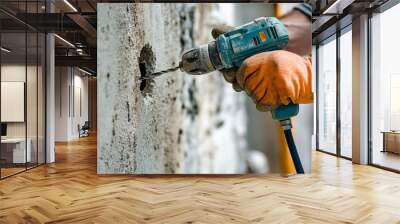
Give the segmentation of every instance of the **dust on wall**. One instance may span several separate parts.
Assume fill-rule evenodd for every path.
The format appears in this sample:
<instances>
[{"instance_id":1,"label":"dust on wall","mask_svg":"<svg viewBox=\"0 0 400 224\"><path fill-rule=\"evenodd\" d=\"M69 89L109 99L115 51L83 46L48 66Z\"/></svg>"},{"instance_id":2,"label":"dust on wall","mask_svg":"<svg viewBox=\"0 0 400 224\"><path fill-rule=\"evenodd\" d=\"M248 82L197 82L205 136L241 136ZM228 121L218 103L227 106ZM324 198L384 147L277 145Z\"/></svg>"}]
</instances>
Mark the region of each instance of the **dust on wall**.
<instances>
[{"instance_id":1,"label":"dust on wall","mask_svg":"<svg viewBox=\"0 0 400 224\"><path fill-rule=\"evenodd\" d=\"M207 42L210 35L199 32L195 27L205 27L210 20L199 20L199 15L205 18L213 18L203 14L211 12L203 8L214 6L206 4L104 4L98 4L98 142L98 173L239 173L245 171L246 132L244 102L242 98L224 83L222 76L216 72L203 76L192 77L179 71L167 74L152 80L140 81L140 76L154 71L176 66L183 51L192 47L196 44Z\"/></svg>"}]
</instances>

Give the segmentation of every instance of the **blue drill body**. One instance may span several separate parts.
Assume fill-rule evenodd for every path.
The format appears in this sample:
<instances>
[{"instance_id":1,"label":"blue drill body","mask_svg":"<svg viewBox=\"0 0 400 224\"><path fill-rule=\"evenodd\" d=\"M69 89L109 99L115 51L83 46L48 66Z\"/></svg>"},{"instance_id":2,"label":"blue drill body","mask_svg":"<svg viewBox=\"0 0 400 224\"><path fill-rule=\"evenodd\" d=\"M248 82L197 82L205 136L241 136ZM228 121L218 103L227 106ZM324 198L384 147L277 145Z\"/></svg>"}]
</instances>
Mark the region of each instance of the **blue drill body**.
<instances>
[{"instance_id":1,"label":"blue drill body","mask_svg":"<svg viewBox=\"0 0 400 224\"><path fill-rule=\"evenodd\" d=\"M287 45L289 39L288 36L288 31L284 25L279 20L274 17L262 17L251 22L235 28L231 31L220 35L216 40L217 48L223 67L227 69L236 67L237 69L246 58L262 52L277 50L281 49Z\"/></svg>"},{"instance_id":2,"label":"blue drill body","mask_svg":"<svg viewBox=\"0 0 400 224\"><path fill-rule=\"evenodd\" d=\"M279 20L274 17L262 17L251 22L235 28L231 31L221 35L216 40L217 48L222 65L225 69L236 68L240 67L244 60L249 57L262 52L277 50L281 49L287 45L289 39L288 35L288 31L284 25ZM272 118L278 120L284 120L297 115L299 111L299 106L296 104L291 104L287 105L282 105L272 111Z\"/></svg>"}]
</instances>

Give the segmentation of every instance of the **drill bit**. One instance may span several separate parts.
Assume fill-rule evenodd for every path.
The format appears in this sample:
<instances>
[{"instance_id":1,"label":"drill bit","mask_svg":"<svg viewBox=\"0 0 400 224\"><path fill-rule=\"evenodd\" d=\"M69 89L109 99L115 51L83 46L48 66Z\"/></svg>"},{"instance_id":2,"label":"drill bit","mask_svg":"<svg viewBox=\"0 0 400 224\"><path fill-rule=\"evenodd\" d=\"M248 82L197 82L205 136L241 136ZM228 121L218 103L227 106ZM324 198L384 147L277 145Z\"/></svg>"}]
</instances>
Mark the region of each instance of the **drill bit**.
<instances>
[{"instance_id":1,"label":"drill bit","mask_svg":"<svg viewBox=\"0 0 400 224\"><path fill-rule=\"evenodd\" d=\"M144 80L145 79L152 79L166 73L172 72L177 70L181 67L179 66L171 68L165 70L154 73L149 74L145 76L140 77L140 79Z\"/></svg>"}]
</instances>

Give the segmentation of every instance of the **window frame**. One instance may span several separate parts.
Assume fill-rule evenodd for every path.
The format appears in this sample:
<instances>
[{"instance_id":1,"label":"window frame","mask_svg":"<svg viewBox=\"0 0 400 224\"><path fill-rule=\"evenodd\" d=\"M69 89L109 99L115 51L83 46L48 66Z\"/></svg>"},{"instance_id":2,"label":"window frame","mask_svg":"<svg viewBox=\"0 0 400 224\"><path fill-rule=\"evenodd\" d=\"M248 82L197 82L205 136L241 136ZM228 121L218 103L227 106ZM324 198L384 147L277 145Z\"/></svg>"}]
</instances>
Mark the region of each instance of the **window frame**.
<instances>
[{"instance_id":1,"label":"window frame","mask_svg":"<svg viewBox=\"0 0 400 224\"><path fill-rule=\"evenodd\" d=\"M341 99L340 95L341 73L340 59L341 61L340 52L340 37L346 33L352 31L352 23L350 23L345 26L326 38L317 42L316 47L316 79L316 138L316 151L322 152L328 154L349 160L352 160L352 158L342 155L341 150L341 127L340 108ZM332 41L336 41L336 58L335 62L336 66L336 153L329 152L325 150L320 148L319 137L320 129L318 120L319 121L320 116L319 113L320 108L319 83L320 74L319 73L319 58L320 58L318 49L322 43L326 44Z\"/></svg>"},{"instance_id":2,"label":"window frame","mask_svg":"<svg viewBox=\"0 0 400 224\"><path fill-rule=\"evenodd\" d=\"M3 180L13 176L27 171L33 169L42 165L47 164L47 93L47 50L48 38L47 40L48 33L35 28L26 23L23 23L23 30L16 31L10 33L20 33L24 35L25 53L25 73L24 114L25 132L24 136L25 142L25 164L23 170L18 171L8 175L4 175L1 165L0 168L0 180ZM36 91L33 93L36 98L36 122L33 123L36 125L36 136L32 137L36 139L36 161L28 165L27 159L28 125L27 93L28 73L28 34L33 34L36 38L36 47L35 51L36 55L36 59L34 60L36 80ZM41 72L43 88L42 96L45 96L42 100L43 105L41 105L44 113L41 121L43 122L43 134L42 157L43 161L39 163L39 112L39 83L38 79L39 73L38 66L39 68L39 36L43 37L40 39L43 49L41 49L42 54L43 66ZM2 74L3 61L2 54L0 54L0 83L2 80ZM10 32L1 30L1 22L0 25L0 47L2 44L2 35ZM39 2L44 2L46 1L35 0L31 2L36 4L36 12L39 13ZM28 1L22 1L25 5L25 20L28 12L27 5ZM2 147L0 143L0 159L1 157ZM45 10L47 12L48 8L47 6ZM1 84L0 89L1 91Z\"/></svg>"},{"instance_id":3,"label":"window frame","mask_svg":"<svg viewBox=\"0 0 400 224\"><path fill-rule=\"evenodd\" d=\"M400 174L400 170L392 169L392 168L373 163L372 120L372 59L372 36L371 21L374 14L382 13L400 3L400 0L389 0L382 4L369 10L365 10L364 14L368 15L367 24L367 32L366 36L367 40L367 89L367 109L368 107L367 116L367 152L367 165L368 165ZM337 147L336 154L325 151L319 148L319 125L318 121L319 117L319 68L318 59L319 61L318 49L320 44L330 38L331 36L336 35L336 42L337 48L340 48L340 36L344 34L347 27L352 25L352 21L344 27L339 29L340 25L336 25L336 32L321 40L316 41L315 48L316 46L316 67L316 116L316 150L325 153L338 157L350 160L353 159L341 155L340 142L340 134L341 130L340 115L340 86L338 87L339 91L336 92L337 102L337 122ZM340 65L340 49L336 53L338 61L336 61L337 67L337 80L336 85L340 85L340 74L341 70ZM341 23L340 19L337 24Z\"/></svg>"}]
</instances>

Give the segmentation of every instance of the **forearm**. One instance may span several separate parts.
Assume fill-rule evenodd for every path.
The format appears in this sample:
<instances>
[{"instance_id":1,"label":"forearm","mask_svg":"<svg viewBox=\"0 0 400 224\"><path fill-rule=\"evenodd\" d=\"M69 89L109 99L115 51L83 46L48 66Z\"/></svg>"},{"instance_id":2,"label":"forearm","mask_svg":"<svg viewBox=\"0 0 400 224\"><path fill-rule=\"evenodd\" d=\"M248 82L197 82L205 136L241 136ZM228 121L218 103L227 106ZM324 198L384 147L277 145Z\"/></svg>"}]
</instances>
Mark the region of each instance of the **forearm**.
<instances>
[{"instance_id":1,"label":"forearm","mask_svg":"<svg viewBox=\"0 0 400 224\"><path fill-rule=\"evenodd\" d=\"M302 56L311 55L311 45L312 45L311 41L312 37L311 30L311 18L298 10L294 10L289 13L285 15L280 18L281 22L286 26L289 32L289 42L285 50L287 50Z\"/></svg>"}]
</instances>

